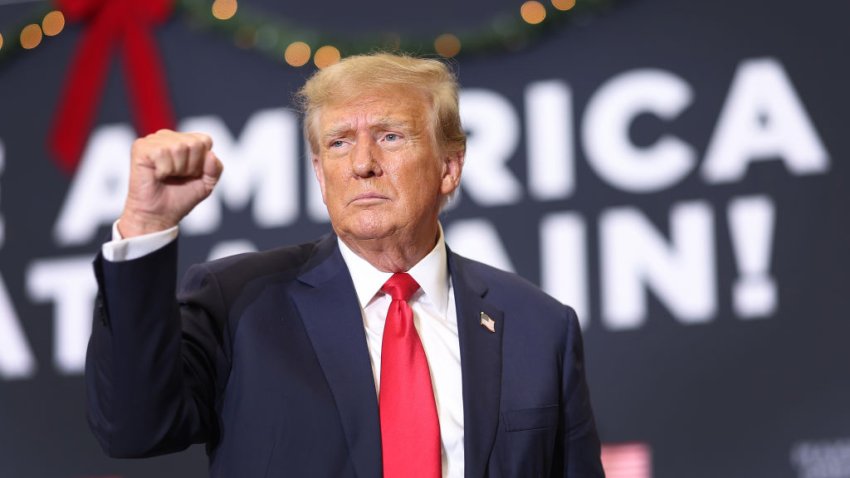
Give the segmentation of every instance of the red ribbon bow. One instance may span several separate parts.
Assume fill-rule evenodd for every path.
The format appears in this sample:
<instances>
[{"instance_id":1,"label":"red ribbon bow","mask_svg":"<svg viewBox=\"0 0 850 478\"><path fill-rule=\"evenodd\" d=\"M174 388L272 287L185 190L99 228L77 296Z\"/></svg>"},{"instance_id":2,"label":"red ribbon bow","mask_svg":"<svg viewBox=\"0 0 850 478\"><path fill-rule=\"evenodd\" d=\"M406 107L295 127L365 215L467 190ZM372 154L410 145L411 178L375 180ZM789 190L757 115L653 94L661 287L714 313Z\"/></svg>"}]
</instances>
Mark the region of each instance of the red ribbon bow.
<instances>
[{"instance_id":1,"label":"red ribbon bow","mask_svg":"<svg viewBox=\"0 0 850 478\"><path fill-rule=\"evenodd\" d=\"M108 68L111 50L118 43L123 49L124 69L139 134L147 134L162 128L171 128L175 122L167 92L164 71L153 39L149 30L151 26L168 18L171 12L173 0L58 0L57 4L69 21L90 20L90 26L85 32L74 58L50 135L50 144L61 168L70 173L76 168L94 120Z\"/></svg>"}]
</instances>

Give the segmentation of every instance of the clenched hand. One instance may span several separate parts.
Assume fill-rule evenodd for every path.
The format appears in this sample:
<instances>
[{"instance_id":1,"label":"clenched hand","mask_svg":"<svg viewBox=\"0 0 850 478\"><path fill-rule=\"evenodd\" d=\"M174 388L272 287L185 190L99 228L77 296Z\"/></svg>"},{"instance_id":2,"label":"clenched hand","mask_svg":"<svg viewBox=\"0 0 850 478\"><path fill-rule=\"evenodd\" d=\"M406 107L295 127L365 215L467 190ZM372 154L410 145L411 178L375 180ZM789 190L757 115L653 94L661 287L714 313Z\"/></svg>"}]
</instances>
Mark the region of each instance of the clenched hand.
<instances>
[{"instance_id":1,"label":"clenched hand","mask_svg":"<svg viewBox=\"0 0 850 478\"><path fill-rule=\"evenodd\" d=\"M160 130L155 133L136 140L132 146L130 177L128 194L118 226L121 235L125 238L160 231L176 225L199 203L211 194L223 170L222 164L212 151L212 139L203 133L183 133L166 130Z\"/></svg>"}]
</instances>

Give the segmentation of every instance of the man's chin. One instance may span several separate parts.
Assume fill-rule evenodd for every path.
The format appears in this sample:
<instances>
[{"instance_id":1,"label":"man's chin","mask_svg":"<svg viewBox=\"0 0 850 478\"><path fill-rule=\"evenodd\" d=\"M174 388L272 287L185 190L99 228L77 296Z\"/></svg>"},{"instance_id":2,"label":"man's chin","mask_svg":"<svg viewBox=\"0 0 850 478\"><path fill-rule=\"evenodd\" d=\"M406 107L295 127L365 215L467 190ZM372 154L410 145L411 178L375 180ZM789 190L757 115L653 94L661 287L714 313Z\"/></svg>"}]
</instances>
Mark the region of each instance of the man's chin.
<instances>
[{"instance_id":1,"label":"man's chin","mask_svg":"<svg viewBox=\"0 0 850 478\"><path fill-rule=\"evenodd\" d=\"M394 231L393 228L381 223L367 223L363 224L356 224L349 227L345 227L335 228L338 235L347 241L352 241L363 242L380 240L392 236Z\"/></svg>"}]
</instances>

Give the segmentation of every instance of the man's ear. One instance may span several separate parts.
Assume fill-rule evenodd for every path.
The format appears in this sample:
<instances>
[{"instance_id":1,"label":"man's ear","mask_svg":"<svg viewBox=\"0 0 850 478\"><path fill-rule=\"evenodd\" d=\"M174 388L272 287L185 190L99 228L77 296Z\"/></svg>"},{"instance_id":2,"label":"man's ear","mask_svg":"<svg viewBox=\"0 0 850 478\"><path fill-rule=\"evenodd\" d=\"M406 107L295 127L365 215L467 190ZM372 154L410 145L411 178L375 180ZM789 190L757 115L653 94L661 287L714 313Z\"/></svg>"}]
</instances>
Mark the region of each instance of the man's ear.
<instances>
[{"instance_id":1,"label":"man's ear","mask_svg":"<svg viewBox=\"0 0 850 478\"><path fill-rule=\"evenodd\" d=\"M449 195L458 187L460 183L465 154L463 150L457 151L448 151L444 153L444 169L442 178L441 191L442 195Z\"/></svg>"},{"instance_id":2,"label":"man's ear","mask_svg":"<svg viewBox=\"0 0 850 478\"><path fill-rule=\"evenodd\" d=\"M323 171L321 166L321 162L319 156L315 154L311 154L311 162L313 167L314 173L319 184L324 204L327 204L325 190L325 184Z\"/></svg>"}]
</instances>

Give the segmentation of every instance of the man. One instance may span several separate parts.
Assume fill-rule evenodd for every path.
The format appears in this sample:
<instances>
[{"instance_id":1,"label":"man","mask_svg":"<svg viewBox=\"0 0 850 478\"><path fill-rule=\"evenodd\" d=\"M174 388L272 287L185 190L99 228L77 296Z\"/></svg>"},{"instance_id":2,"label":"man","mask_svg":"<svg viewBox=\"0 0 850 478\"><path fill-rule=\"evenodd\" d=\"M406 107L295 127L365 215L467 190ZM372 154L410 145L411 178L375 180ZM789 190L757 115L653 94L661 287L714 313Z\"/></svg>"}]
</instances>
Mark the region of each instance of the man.
<instances>
[{"instance_id":1,"label":"man","mask_svg":"<svg viewBox=\"0 0 850 478\"><path fill-rule=\"evenodd\" d=\"M128 201L114 229L115 238L94 263L101 291L87 361L90 425L110 456L147 456L180 450L194 443L206 443L212 476L420 477L464 477L602 476L597 437L584 375L580 332L574 312L520 278L452 254L445 245L437 214L460 183L466 141L458 115L456 80L441 62L387 54L352 57L316 73L300 92L313 165L335 234L312 243L227 258L191 268L175 298L177 223L212 191L223 169L205 134L162 131L133 143Z\"/></svg>"}]
</instances>

